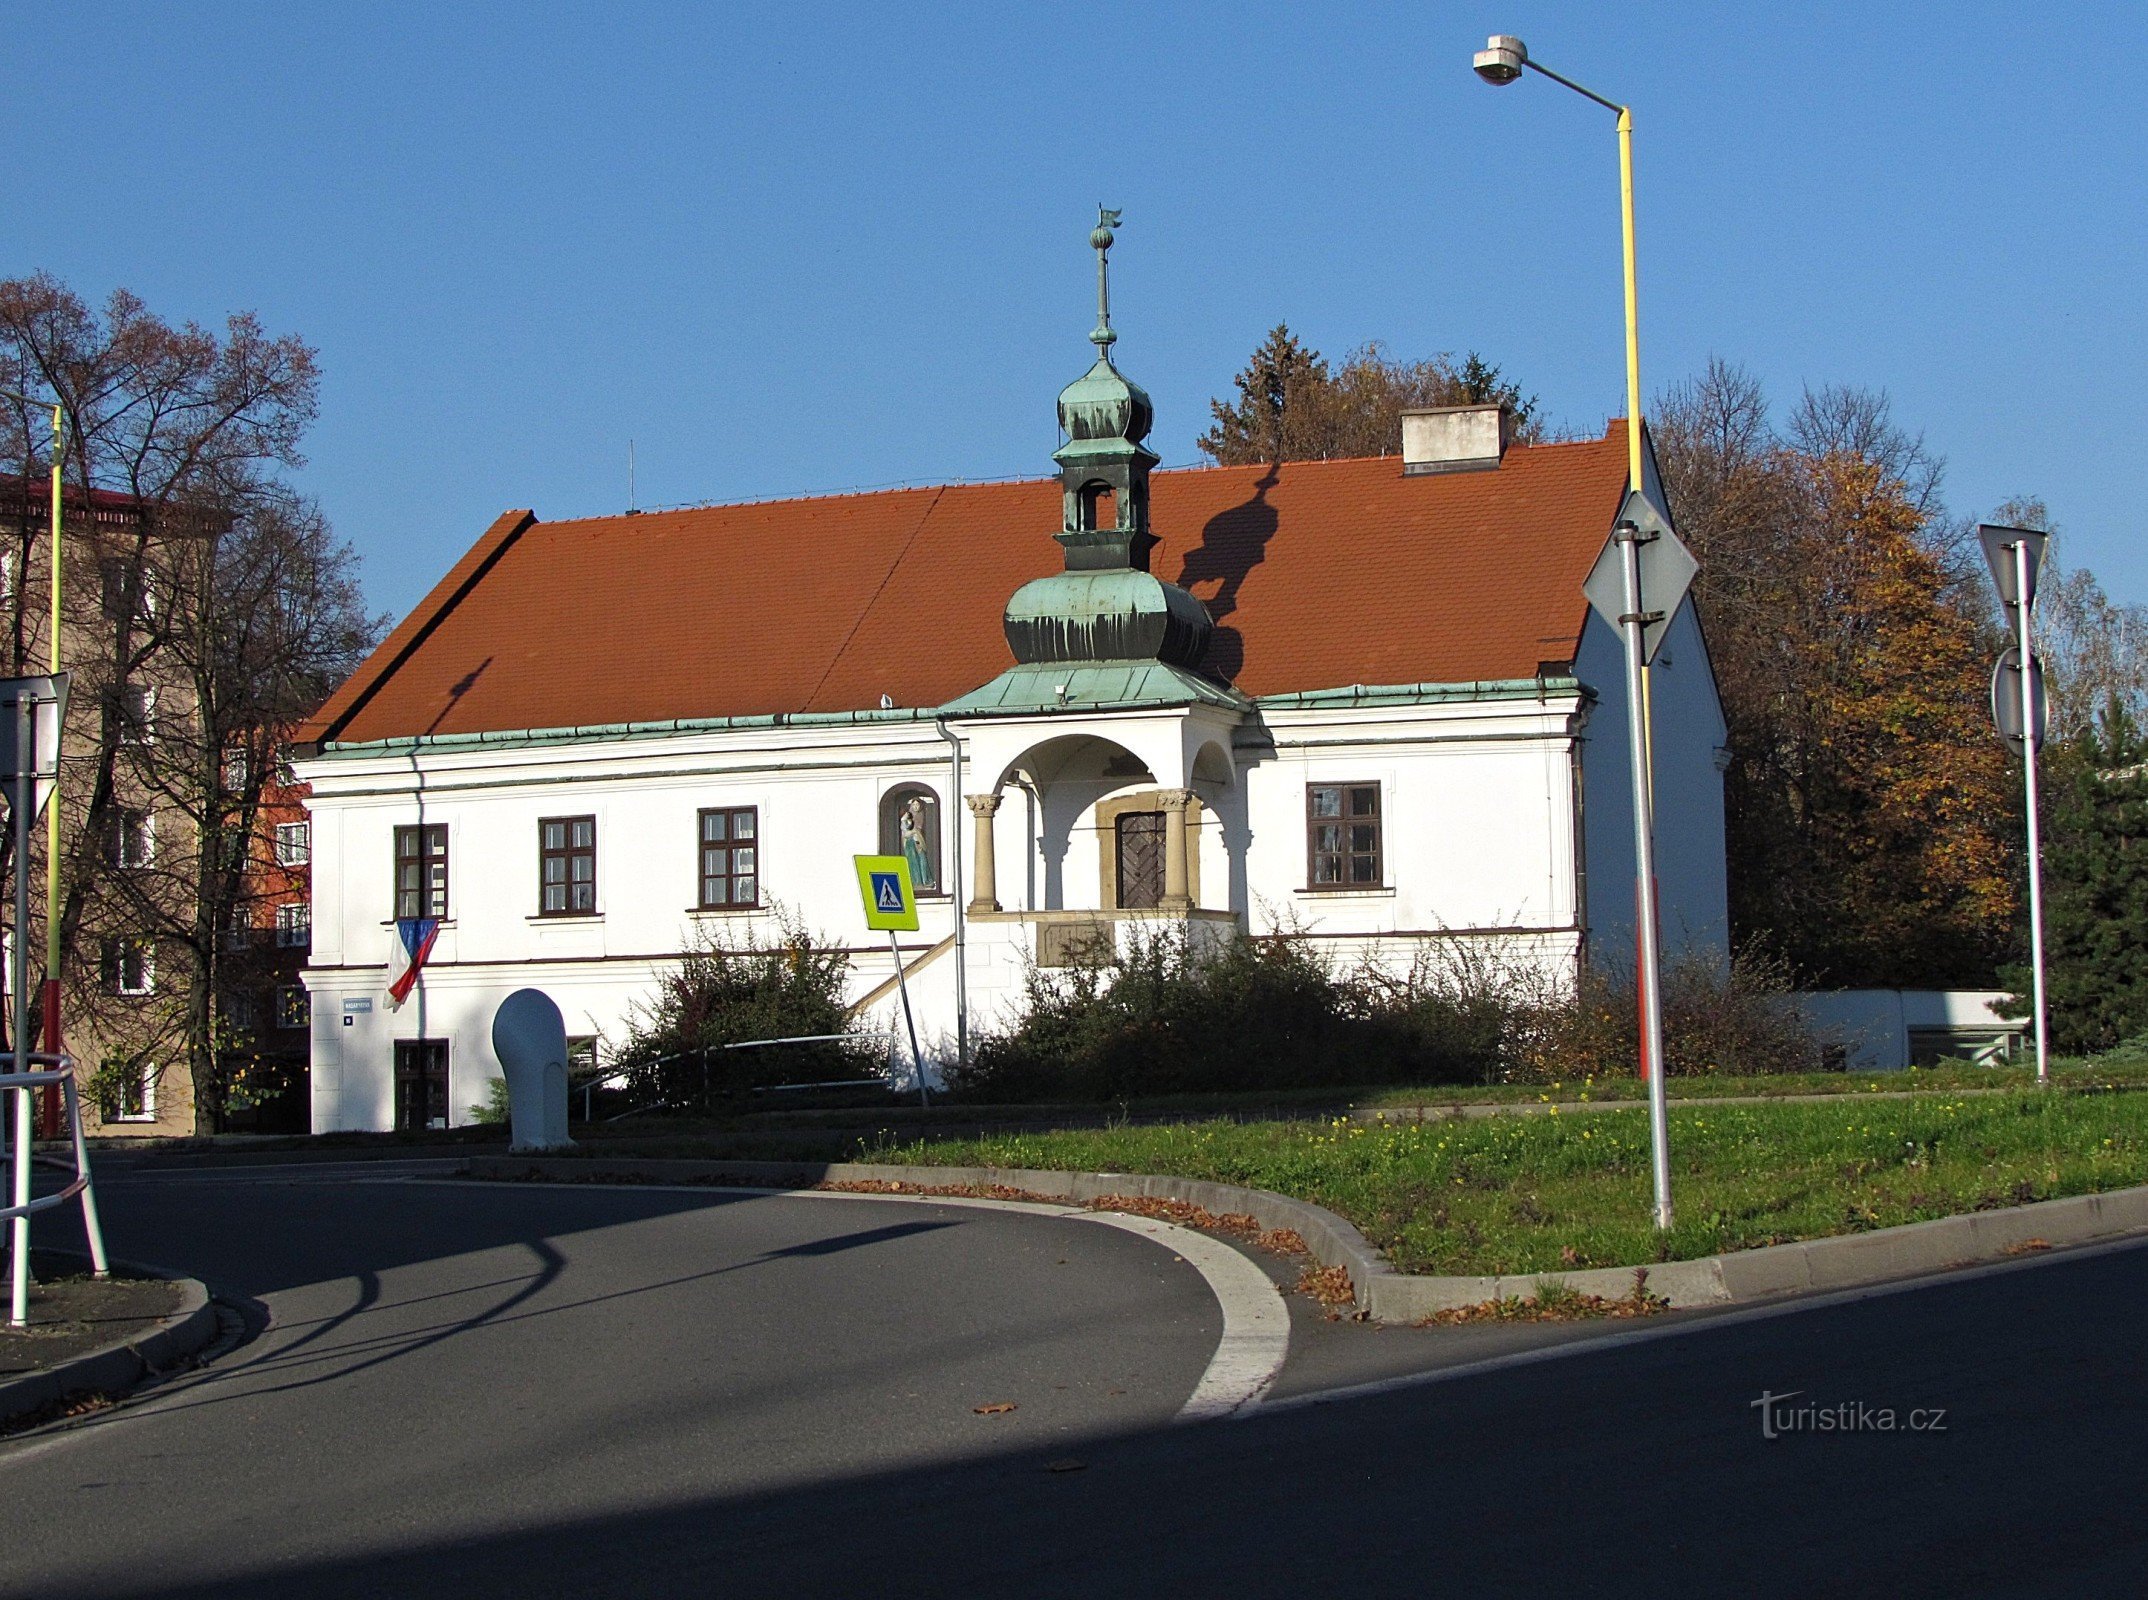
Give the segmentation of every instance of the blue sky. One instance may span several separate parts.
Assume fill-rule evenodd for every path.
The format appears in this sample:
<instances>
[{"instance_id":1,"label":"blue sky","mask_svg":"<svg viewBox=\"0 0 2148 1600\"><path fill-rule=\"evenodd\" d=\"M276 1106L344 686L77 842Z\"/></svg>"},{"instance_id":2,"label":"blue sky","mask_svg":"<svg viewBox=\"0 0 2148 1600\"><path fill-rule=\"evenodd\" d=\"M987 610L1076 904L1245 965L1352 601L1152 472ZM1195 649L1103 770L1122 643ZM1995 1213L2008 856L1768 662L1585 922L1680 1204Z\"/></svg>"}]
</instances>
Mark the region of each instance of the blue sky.
<instances>
[{"instance_id":1,"label":"blue sky","mask_svg":"<svg viewBox=\"0 0 2148 1600\"><path fill-rule=\"evenodd\" d=\"M1207 404L1279 319L1332 355L1372 338L1403 356L1478 349L1539 396L1553 421L1591 433L1622 407L1615 143L1611 115L1537 77L1493 92L1467 69L1488 32L1519 32L1541 60L1637 108L1644 381L1651 391L1719 354L1752 367L1785 408L1806 381L1877 385L1948 460L1949 505L1980 514L2015 492L2043 495L2066 533L2065 551L2123 600L2148 601L2136 445L2148 407L2148 210L2141 197L2148 9L2083 5L2052 21L2019 4L1738 6L1496 3L1460 5L136 6L6 6L15 145L4 272L48 269L95 298L123 284L176 320L248 308L319 346L327 380L303 480L362 553L373 603L401 613L504 506L560 517L621 509L631 437L644 506L1049 471L1055 394L1087 361L1095 203L1125 210L1113 288L1121 364L1156 396L1164 459L1193 462Z\"/></svg>"}]
</instances>

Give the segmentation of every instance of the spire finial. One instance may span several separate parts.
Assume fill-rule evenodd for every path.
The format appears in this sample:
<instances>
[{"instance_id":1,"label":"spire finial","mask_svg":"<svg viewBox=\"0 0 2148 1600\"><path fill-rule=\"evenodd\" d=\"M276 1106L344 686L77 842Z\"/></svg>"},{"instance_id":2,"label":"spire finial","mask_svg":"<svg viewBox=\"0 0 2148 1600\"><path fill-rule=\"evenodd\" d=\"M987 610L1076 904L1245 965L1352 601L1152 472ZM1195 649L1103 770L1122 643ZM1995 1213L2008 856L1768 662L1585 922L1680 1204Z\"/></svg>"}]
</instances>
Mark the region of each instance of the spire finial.
<instances>
[{"instance_id":1,"label":"spire finial","mask_svg":"<svg viewBox=\"0 0 2148 1600\"><path fill-rule=\"evenodd\" d=\"M1108 252L1115 240L1114 230L1120 223L1121 211L1103 207L1100 202L1098 223L1090 236L1090 242L1098 254L1098 280L1099 324L1089 337L1104 358L1109 360L1109 348L1117 338L1109 322Z\"/></svg>"}]
</instances>

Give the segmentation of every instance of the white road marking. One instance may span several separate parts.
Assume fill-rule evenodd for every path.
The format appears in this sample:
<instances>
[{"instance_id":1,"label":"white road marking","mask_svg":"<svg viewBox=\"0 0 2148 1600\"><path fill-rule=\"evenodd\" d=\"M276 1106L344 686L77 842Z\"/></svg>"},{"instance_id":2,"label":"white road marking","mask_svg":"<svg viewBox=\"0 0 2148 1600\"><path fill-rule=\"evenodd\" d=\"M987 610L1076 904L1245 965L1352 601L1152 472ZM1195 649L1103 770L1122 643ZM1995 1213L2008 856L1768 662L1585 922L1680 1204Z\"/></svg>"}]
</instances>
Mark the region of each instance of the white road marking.
<instances>
[{"instance_id":1,"label":"white road marking","mask_svg":"<svg viewBox=\"0 0 2148 1600\"><path fill-rule=\"evenodd\" d=\"M1225 1242L1174 1224L1126 1214L1087 1210L1075 1213L1090 1221L1116 1227L1168 1246L1202 1274L1224 1315L1224 1331L1206 1372L1174 1420L1181 1422L1215 1420L1241 1414L1258 1404L1280 1374L1289 1351L1290 1313L1278 1289L1257 1264Z\"/></svg>"}]
</instances>

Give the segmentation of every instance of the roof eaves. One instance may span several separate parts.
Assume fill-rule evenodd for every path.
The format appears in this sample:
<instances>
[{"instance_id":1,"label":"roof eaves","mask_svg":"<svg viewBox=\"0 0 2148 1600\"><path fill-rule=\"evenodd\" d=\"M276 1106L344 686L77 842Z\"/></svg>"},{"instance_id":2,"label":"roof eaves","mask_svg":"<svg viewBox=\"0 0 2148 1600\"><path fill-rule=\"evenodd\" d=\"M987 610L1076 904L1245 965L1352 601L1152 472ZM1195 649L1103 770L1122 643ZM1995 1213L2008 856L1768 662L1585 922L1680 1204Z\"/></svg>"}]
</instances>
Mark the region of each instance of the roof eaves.
<instances>
[{"instance_id":1,"label":"roof eaves","mask_svg":"<svg viewBox=\"0 0 2148 1600\"><path fill-rule=\"evenodd\" d=\"M357 758L434 750L528 747L588 742L611 742L729 731L744 731L793 727L814 728L936 720L941 714L937 707L908 707L827 712L785 712L706 718L680 718L641 722L397 736L367 741L330 741L322 743L317 753L322 758Z\"/></svg>"}]
</instances>

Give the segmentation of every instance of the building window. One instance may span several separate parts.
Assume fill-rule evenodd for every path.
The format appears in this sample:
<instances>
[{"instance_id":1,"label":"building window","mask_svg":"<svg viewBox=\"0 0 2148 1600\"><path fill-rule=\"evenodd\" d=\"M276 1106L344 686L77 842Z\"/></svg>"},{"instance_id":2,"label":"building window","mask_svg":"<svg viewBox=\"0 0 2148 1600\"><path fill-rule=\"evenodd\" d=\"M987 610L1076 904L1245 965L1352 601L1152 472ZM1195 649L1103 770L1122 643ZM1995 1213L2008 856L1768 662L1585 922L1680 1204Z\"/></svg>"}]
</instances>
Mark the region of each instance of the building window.
<instances>
[{"instance_id":1,"label":"building window","mask_svg":"<svg viewBox=\"0 0 2148 1600\"><path fill-rule=\"evenodd\" d=\"M1378 888L1383 882L1380 806L1380 786L1376 782L1307 786L1308 842L1308 886L1313 889Z\"/></svg>"},{"instance_id":2,"label":"building window","mask_svg":"<svg viewBox=\"0 0 2148 1600\"><path fill-rule=\"evenodd\" d=\"M275 858L278 865L286 867L306 866L310 860L310 822L278 823L275 828Z\"/></svg>"},{"instance_id":3,"label":"building window","mask_svg":"<svg viewBox=\"0 0 2148 1600\"><path fill-rule=\"evenodd\" d=\"M881 854L900 855L907 860L914 889L919 896L942 896L948 891L941 877L941 828L939 800L932 790L916 785L906 785L893 789L881 799L879 825Z\"/></svg>"},{"instance_id":4,"label":"building window","mask_svg":"<svg viewBox=\"0 0 2148 1600\"><path fill-rule=\"evenodd\" d=\"M758 896L757 808L702 809L699 813L699 906L704 909L757 906Z\"/></svg>"},{"instance_id":5,"label":"building window","mask_svg":"<svg viewBox=\"0 0 2148 1600\"><path fill-rule=\"evenodd\" d=\"M148 866L152 860L154 834L152 813L146 809L120 808L114 822L111 856L112 864L122 869L140 869Z\"/></svg>"},{"instance_id":6,"label":"building window","mask_svg":"<svg viewBox=\"0 0 2148 1600\"><path fill-rule=\"evenodd\" d=\"M106 557L99 562L101 614L110 622L148 622L156 616L157 598L153 572L118 558ZM133 590L133 604L129 605L129 588Z\"/></svg>"},{"instance_id":7,"label":"building window","mask_svg":"<svg viewBox=\"0 0 2148 1600\"><path fill-rule=\"evenodd\" d=\"M297 985L284 985L276 987L275 996L276 1020L278 1028L289 1029L310 1027L310 995L304 987Z\"/></svg>"},{"instance_id":8,"label":"building window","mask_svg":"<svg viewBox=\"0 0 2148 1600\"><path fill-rule=\"evenodd\" d=\"M130 745L146 745L154 742L155 728L156 690L151 686L124 683L115 690L120 743Z\"/></svg>"},{"instance_id":9,"label":"building window","mask_svg":"<svg viewBox=\"0 0 2148 1600\"><path fill-rule=\"evenodd\" d=\"M224 998L222 1010L224 1019L229 1028L235 1032L250 1035L254 1029L256 1018L256 1008L254 995L240 991L227 994Z\"/></svg>"},{"instance_id":10,"label":"building window","mask_svg":"<svg viewBox=\"0 0 2148 1600\"><path fill-rule=\"evenodd\" d=\"M584 915L595 913L595 819L592 815L540 820L540 914L545 915Z\"/></svg>"},{"instance_id":11,"label":"building window","mask_svg":"<svg viewBox=\"0 0 2148 1600\"><path fill-rule=\"evenodd\" d=\"M226 793L235 795L242 794L246 788L250 769L250 756L246 747L242 745L226 748L222 762L222 787Z\"/></svg>"},{"instance_id":12,"label":"building window","mask_svg":"<svg viewBox=\"0 0 2148 1600\"><path fill-rule=\"evenodd\" d=\"M117 938L106 941L104 962L108 981L113 992L125 996L145 996L153 993L153 960L149 941L137 938Z\"/></svg>"},{"instance_id":13,"label":"building window","mask_svg":"<svg viewBox=\"0 0 2148 1600\"><path fill-rule=\"evenodd\" d=\"M244 874L251 866L252 840L243 828L227 825L217 831L213 863L217 869Z\"/></svg>"},{"instance_id":14,"label":"building window","mask_svg":"<svg viewBox=\"0 0 2148 1600\"><path fill-rule=\"evenodd\" d=\"M102 1081L101 1116L106 1123L154 1121L156 1113L156 1071L152 1063L115 1058L106 1061L104 1070L98 1075Z\"/></svg>"},{"instance_id":15,"label":"building window","mask_svg":"<svg viewBox=\"0 0 2148 1600\"><path fill-rule=\"evenodd\" d=\"M252 929L251 911L248 907L233 908L225 932L225 947L227 951L241 952L250 948Z\"/></svg>"},{"instance_id":16,"label":"building window","mask_svg":"<svg viewBox=\"0 0 2148 1600\"><path fill-rule=\"evenodd\" d=\"M310 905L306 902L279 904L276 908L276 943L282 947L307 947L310 943Z\"/></svg>"},{"instance_id":17,"label":"building window","mask_svg":"<svg viewBox=\"0 0 2148 1600\"><path fill-rule=\"evenodd\" d=\"M395 831L396 873L396 919L448 916L448 830L445 824L398 826Z\"/></svg>"}]
</instances>

